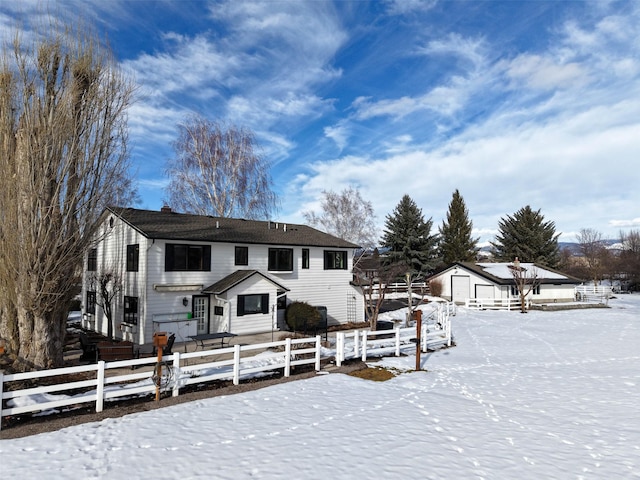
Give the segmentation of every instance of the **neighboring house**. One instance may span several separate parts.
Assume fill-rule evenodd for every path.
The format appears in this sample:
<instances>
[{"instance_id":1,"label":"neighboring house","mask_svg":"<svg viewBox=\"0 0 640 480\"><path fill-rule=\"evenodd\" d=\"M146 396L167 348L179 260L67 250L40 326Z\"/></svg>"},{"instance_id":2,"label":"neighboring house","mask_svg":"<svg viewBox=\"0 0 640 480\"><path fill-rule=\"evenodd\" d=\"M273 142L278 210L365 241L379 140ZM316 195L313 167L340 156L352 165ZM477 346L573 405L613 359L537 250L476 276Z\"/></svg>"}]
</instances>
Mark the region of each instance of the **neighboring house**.
<instances>
[{"instance_id":1,"label":"neighboring house","mask_svg":"<svg viewBox=\"0 0 640 480\"><path fill-rule=\"evenodd\" d=\"M180 214L165 206L161 211L108 208L103 214L97 243L86 255L83 281L83 326L103 333L108 330L103 310L96 303L96 289L90 280L93 274L111 270L117 272L122 281L122 290L112 303L115 337L141 344L152 342L154 331L176 332L176 342L196 334L222 332L245 334L267 332L283 328L285 306L292 301L304 301L318 307L325 307L329 325L350 322L362 322L364 318L364 303L361 289L351 283L353 251L359 246L304 225Z\"/></svg>"},{"instance_id":2,"label":"neighboring house","mask_svg":"<svg viewBox=\"0 0 640 480\"><path fill-rule=\"evenodd\" d=\"M459 304L464 304L467 299L487 299L492 298L499 299L518 298L518 293L509 263L486 263L456 262L440 272L430 277L427 281L439 281L442 285L442 297ZM550 268L522 262L520 266L530 272L536 272L537 280L537 285L527 297L533 303L567 302L574 300L574 287L581 283L580 280L561 273Z\"/></svg>"}]
</instances>

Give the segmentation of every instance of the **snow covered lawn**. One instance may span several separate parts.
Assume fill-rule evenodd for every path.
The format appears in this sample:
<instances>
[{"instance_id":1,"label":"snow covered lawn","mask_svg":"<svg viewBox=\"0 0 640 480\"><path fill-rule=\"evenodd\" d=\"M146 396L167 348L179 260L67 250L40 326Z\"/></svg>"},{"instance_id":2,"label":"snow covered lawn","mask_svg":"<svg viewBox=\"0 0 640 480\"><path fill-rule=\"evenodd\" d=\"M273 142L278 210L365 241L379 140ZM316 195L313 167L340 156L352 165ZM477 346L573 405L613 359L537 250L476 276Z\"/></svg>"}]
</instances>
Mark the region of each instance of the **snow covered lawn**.
<instances>
[{"instance_id":1,"label":"snow covered lawn","mask_svg":"<svg viewBox=\"0 0 640 480\"><path fill-rule=\"evenodd\" d=\"M233 396L214 398L24 438L0 441L0 458L4 478L39 479L45 474L50 478L197 478L240 479L244 478L353 479L497 478L501 479L582 478L589 479L640 478L640 295L624 295L610 301L611 309L519 313L515 312L459 310L452 323L457 347L423 355L423 372L411 372L415 357L388 358L379 363L405 372L388 382L377 383L337 374L324 375Z\"/></svg>"}]
</instances>

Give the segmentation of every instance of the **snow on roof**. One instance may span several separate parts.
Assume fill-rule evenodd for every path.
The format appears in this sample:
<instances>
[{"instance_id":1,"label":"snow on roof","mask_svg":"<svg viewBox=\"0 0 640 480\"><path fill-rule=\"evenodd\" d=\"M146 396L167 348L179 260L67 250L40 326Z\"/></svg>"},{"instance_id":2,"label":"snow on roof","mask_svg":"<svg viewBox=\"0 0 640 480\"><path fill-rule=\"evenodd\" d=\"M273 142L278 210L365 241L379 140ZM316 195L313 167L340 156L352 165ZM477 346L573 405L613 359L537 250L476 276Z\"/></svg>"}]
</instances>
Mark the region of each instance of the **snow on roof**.
<instances>
[{"instance_id":1,"label":"snow on roof","mask_svg":"<svg viewBox=\"0 0 640 480\"><path fill-rule=\"evenodd\" d=\"M512 270L508 267L513 267L513 263L477 263L477 265L483 269L487 273L497 278L505 279L509 279L513 278ZM520 267L525 269L528 276L532 275L529 272L537 271L537 278L564 280L568 278L567 276L559 273L548 270L533 263L520 262Z\"/></svg>"}]
</instances>

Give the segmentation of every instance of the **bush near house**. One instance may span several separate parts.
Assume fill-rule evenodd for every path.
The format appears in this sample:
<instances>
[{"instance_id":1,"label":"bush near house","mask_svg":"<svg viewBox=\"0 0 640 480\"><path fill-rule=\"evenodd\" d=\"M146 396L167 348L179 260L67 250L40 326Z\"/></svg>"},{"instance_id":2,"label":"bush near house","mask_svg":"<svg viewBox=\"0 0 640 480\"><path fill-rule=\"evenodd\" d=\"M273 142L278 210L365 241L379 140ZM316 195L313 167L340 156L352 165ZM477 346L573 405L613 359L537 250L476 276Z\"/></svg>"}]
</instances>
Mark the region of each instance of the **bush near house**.
<instances>
[{"instance_id":1,"label":"bush near house","mask_svg":"<svg viewBox=\"0 0 640 480\"><path fill-rule=\"evenodd\" d=\"M286 310L286 322L289 328L294 331L314 331L323 326L321 324L322 318L320 313L316 308L305 302L296 301L291 303Z\"/></svg>"}]
</instances>

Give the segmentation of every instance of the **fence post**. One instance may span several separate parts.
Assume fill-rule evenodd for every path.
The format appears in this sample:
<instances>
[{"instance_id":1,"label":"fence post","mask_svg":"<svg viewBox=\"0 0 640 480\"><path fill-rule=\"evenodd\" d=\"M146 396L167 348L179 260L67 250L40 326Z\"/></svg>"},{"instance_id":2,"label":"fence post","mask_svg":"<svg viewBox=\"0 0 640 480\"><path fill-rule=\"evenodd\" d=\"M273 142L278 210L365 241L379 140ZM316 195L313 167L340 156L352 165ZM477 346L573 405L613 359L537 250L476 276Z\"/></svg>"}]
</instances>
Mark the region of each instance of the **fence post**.
<instances>
[{"instance_id":1,"label":"fence post","mask_svg":"<svg viewBox=\"0 0 640 480\"><path fill-rule=\"evenodd\" d=\"M365 328L362 333L362 361L365 362L367 358L367 331Z\"/></svg>"},{"instance_id":2,"label":"fence post","mask_svg":"<svg viewBox=\"0 0 640 480\"><path fill-rule=\"evenodd\" d=\"M104 391L105 369L105 361L99 361L97 365L98 365L97 374L97 385L96 412L102 412L104 405Z\"/></svg>"},{"instance_id":3,"label":"fence post","mask_svg":"<svg viewBox=\"0 0 640 480\"><path fill-rule=\"evenodd\" d=\"M179 396L179 392L180 362L180 352L175 352L173 355L173 367L174 383L172 392L172 396L175 397Z\"/></svg>"},{"instance_id":4,"label":"fence post","mask_svg":"<svg viewBox=\"0 0 640 480\"><path fill-rule=\"evenodd\" d=\"M344 332L336 332L336 352L335 356L336 366L340 367L341 366L344 354Z\"/></svg>"},{"instance_id":5,"label":"fence post","mask_svg":"<svg viewBox=\"0 0 640 480\"><path fill-rule=\"evenodd\" d=\"M2 417L3 419L2 412L2 401L3 391L4 379L4 375L3 371L0 371L0 431L2 428Z\"/></svg>"},{"instance_id":6,"label":"fence post","mask_svg":"<svg viewBox=\"0 0 640 480\"><path fill-rule=\"evenodd\" d=\"M285 378L290 376L291 362L291 339L292 338L288 337L285 342L285 361L284 374Z\"/></svg>"},{"instance_id":7,"label":"fence post","mask_svg":"<svg viewBox=\"0 0 640 480\"><path fill-rule=\"evenodd\" d=\"M400 356L400 328L399 326L395 328L396 332L396 346L395 344L396 348L395 354L397 357Z\"/></svg>"},{"instance_id":8,"label":"fence post","mask_svg":"<svg viewBox=\"0 0 640 480\"><path fill-rule=\"evenodd\" d=\"M353 335L354 333L354 355L357 359L360 355L360 346L359 348L360 342L360 334L359 330L354 330Z\"/></svg>"},{"instance_id":9,"label":"fence post","mask_svg":"<svg viewBox=\"0 0 640 480\"><path fill-rule=\"evenodd\" d=\"M233 377L233 384L235 385L239 385L240 360L240 345L236 344L235 346L234 344L234 354Z\"/></svg>"},{"instance_id":10,"label":"fence post","mask_svg":"<svg viewBox=\"0 0 640 480\"><path fill-rule=\"evenodd\" d=\"M315 369L316 371L320 371L321 367L321 336L317 334L316 339L316 350L315 365Z\"/></svg>"}]
</instances>

